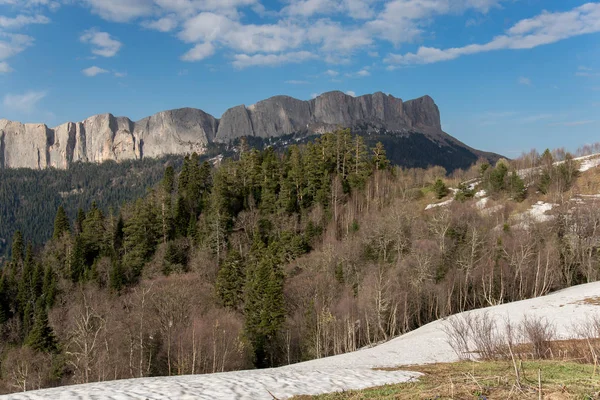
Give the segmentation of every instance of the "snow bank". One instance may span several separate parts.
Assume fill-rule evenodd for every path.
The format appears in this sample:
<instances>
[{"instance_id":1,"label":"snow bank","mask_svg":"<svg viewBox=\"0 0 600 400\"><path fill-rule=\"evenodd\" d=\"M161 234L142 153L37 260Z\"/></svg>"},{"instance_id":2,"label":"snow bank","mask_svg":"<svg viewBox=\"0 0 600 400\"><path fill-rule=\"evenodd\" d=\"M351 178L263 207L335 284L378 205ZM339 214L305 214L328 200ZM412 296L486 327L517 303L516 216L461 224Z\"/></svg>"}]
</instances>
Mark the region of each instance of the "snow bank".
<instances>
[{"instance_id":1,"label":"snow bank","mask_svg":"<svg viewBox=\"0 0 600 400\"><path fill-rule=\"evenodd\" d=\"M122 380L72 386L0 396L0 399L29 400L38 399L61 399L68 400L91 399L99 400L162 399L241 399L273 400L271 394L278 398L285 398L300 394L312 394L369 387L391 383L401 383L416 378L418 374L411 372L373 370L374 367L389 367L440 362L454 362L458 358L447 342L443 329L444 320L438 320L383 344L354 352L278 368L202 375ZM569 338L574 336L574 327L584 322L592 315L600 312L600 306L584 302L585 299L600 296L600 281L570 288L539 298L506 304L468 312L481 315L485 313L501 322L509 319L512 323L519 324L525 316L543 318L555 325L558 338Z\"/></svg>"},{"instance_id":2,"label":"snow bank","mask_svg":"<svg viewBox=\"0 0 600 400\"><path fill-rule=\"evenodd\" d=\"M580 172L584 172L588 170L596 167L600 165L600 157L595 157L597 158L589 158L585 159L581 162L579 170ZM597 156L599 155L594 155Z\"/></svg>"}]
</instances>

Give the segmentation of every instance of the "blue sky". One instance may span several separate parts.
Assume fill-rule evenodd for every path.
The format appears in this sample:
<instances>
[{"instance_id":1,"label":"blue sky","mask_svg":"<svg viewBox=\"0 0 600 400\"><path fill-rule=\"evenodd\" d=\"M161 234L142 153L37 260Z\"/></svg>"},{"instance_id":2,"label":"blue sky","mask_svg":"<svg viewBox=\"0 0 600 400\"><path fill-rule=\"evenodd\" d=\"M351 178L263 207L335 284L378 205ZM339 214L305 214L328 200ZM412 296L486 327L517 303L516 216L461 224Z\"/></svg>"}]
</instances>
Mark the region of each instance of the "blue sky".
<instances>
[{"instance_id":1,"label":"blue sky","mask_svg":"<svg viewBox=\"0 0 600 400\"><path fill-rule=\"evenodd\" d=\"M382 91L406 100L429 93L440 107L444 130L472 146L513 156L532 148L563 147L574 149L583 144L600 141L600 1L557 0L0 0L0 118L54 125L106 112L138 119L166 109L195 106L218 117L229 107L252 103L281 93L306 100L328 90L340 90L355 95Z\"/></svg>"}]
</instances>

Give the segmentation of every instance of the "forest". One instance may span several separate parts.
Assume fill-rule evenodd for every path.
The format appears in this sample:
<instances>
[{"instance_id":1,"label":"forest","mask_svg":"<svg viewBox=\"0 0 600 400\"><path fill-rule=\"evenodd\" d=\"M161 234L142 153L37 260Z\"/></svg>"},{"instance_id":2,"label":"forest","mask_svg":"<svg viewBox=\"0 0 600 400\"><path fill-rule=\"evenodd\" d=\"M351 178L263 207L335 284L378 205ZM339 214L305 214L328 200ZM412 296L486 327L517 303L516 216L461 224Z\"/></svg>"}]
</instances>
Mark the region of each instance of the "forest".
<instances>
[{"instance_id":1,"label":"forest","mask_svg":"<svg viewBox=\"0 0 600 400\"><path fill-rule=\"evenodd\" d=\"M493 165L484 160L450 174L441 166L427 169L392 167L382 143L369 146L361 136L352 136L349 130L339 130L278 153L270 147L258 151L241 141L237 159L224 159L215 167L195 154L185 157L180 169L167 164L158 183L147 193L107 213L94 201L71 217L62 203L56 208L52 238L36 250L27 234L15 232L0 280L0 391L7 393L53 386L135 377L194 374L276 366L348 352L386 340L456 312L534 297L565 287L599 279L600 209L584 203L573 209L569 199L582 185L576 162L565 152L532 152L514 161L501 159ZM539 199L556 202L555 218L543 221L527 217L515 222L513 215ZM478 192L483 190L502 207L483 211L476 206ZM427 203L455 199L449 206L426 208ZM528 167L531 173L518 173Z\"/></svg>"}]
</instances>

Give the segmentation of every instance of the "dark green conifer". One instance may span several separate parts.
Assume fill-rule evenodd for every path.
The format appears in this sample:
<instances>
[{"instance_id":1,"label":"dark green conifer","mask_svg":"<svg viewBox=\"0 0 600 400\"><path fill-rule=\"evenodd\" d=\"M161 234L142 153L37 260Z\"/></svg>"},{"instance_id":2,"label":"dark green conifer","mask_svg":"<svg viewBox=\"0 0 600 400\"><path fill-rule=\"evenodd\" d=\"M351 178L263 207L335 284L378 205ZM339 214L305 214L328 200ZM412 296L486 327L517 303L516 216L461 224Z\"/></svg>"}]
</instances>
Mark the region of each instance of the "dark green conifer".
<instances>
[{"instance_id":1,"label":"dark green conifer","mask_svg":"<svg viewBox=\"0 0 600 400\"><path fill-rule=\"evenodd\" d=\"M63 206L61 205L58 209L55 217L54 226L53 239L59 239L65 233L70 232L70 223Z\"/></svg>"}]
</instances>

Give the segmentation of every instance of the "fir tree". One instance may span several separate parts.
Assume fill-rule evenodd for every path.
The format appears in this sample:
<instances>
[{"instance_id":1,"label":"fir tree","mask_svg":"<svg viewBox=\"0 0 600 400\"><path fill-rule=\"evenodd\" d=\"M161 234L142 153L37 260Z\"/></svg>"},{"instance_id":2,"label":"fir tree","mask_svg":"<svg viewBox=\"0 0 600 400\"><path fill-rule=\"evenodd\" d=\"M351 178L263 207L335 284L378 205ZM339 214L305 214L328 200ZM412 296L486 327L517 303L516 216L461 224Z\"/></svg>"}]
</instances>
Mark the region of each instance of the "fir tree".
<instances>
[{"instance_id":1,"label":"fir tree","mask_svg":"<svg viewBox=\"0 0 600 400\"><path fill-rule=\"evenodd\" d=\"M243 289L245 277L244 270L243 259L239 252L235 250L231 250L222 264L217 276L216 285L216 291L218 296L221 300L222 304L226 307L234 309L240 305L243 298Z\"/></svg>"},{"instance_id":2,"label":"fir tree","mask_svg":"<svg viewBox=\"0 0 600 400\"><path fill-rule=\"evenodd\" d=\"M23 262L23 254L24 246L23 237L20 231L18 229L13 236L12 243L11 260L13 264L18 265Z\"/></svg>"},{"instance_id":3,"label":"fir tree","mask_svg":"<svg viewBox=\"0 0 600 400\"><path fill-rule=\"evenodd\" d=\"M82 231L83 222L85 219L85 213L83 209L79 207L77 214L75 222L75 227L76 233L80 234Z\"/></svg>"},{"instance_id":4,"label":"fir tree","mask_svg":"<svg viewBox=\"0 0 600 400\"><path fill-rule=\"evenodd\" d=\"M43 291L43 297L45 300L47 309L51 309L54 305L57 293L57 277L50 265L45 268L44 274Z\"/></svg>"},{"instance_id":5,"label":"fir tree","mask_svg":"<svg viewBox=\"0 0 600 400\"><path fill-rule=\"evenodd\" d=\"M44 352L56 352L58 349L57 341L53 330L49 324L47 310L44 302L40 301L36 304L35 320L33 326L25 341L25 345L37 351Z\"/></svg>"},{"instance_id":6,"label":"fir tree","mask_svg":"<svg viewBox=\"0 0 600 400\"><path fill-rule=\"evenodd\" d=\"M59 239L65 233L70 233L70 223L63 206L61 205L58 209L56 215L54 225L53 239Z\"/></svg>"},{"instance_id":7,"label":"fir tree","mask_svg":"<svg viewBox=\"0 0 600 400\"><path fill-rule=\"evenodd\" d=\"M261 259L251 268L246 285L245 305L244 309L246 318L245 331L254 351L255 365L260 368L274 365L277 345L278 334L285 319L285 309L283 295L283 273L277 259L274 255L277 251L271 248L261 251L260 239L255 238L254 253L253 257Z\"/></svg>"},{"instance_id":8,"label":"fir tree","mask_svg":"<svg viewBox=\"0 0 600 400\"><path fill-rule=\"evenodd\" d=\"M85 262L84 242L80 234L75 237L75 240L72 251L70 255L69 264L70 278L73 283L78 283L83 279L85 272L86 267Z\"/></svg>"}]
</instances>

